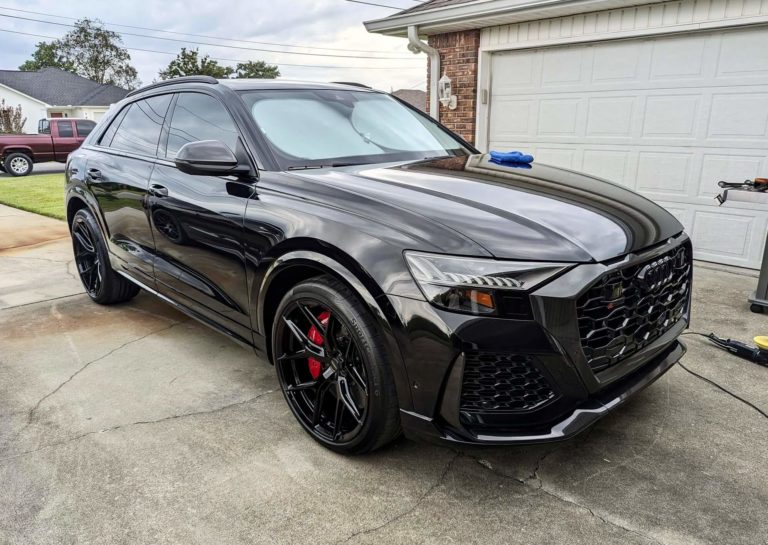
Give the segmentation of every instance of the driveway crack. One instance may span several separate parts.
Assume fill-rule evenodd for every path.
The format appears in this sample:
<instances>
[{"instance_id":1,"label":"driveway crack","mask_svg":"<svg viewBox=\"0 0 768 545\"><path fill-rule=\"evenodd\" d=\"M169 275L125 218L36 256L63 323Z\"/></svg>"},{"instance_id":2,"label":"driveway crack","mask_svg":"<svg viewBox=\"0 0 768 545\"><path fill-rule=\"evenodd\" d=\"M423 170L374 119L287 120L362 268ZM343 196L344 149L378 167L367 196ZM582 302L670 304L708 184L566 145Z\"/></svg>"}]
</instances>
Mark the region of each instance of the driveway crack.
<instances>
[{"instance_id":1,"label":"driveway crack","mask_svg":"<svg viewBox=\"0 0 768 545\"><path fill-rule=\"evenodd\" d=\"M533 488L535 491L543 493L557 500L567 503L585 511L591 516L608 525L619 529L627 533L635 535L658 545L665 545L664 543L651 536L608 519L597 513L590 507L567 497L560 495L554 491L546 488L538 473L541 464L545 458L557 450L557 447L546 453L538 459L534 471L532 475L523 479L501 472L494 468L490 462L467 455L465 455L492 473L503 478L510 479L527 487ZM531 483L538 483L538 487L537 485Z\"/></svg>"},{"instance_id":2,"label":"driveway crack","mask_svg":"<svg viewBox=\"0 0 768 545\"><path fill-rule=\"evenodd\" d=\"M453 466L455 462L462 454L456 451L444 467L437 481L422 494L411 507L399 513L382 523L374 527L357 531L346 538L336 541L335 545L342 543L346 543L358 536L374 533L396 522L412 513L440 486L444 483L446 478Z\"/></svg>"},{"instance_id":3,"label":"driveway crack","mask_svg":"<svg viewBox=\"0 0 768 545\"><path fill-rule=\"evenodd\" d=\"M89 361L83 365L68 378L51 391L38 400L33 407L29 410L27 420L27 425L31 424L34 420L36 412L45 401L58 392L80 374L93 364L101 361L129 345L133 344L153 335L166 331L178 325L186 322L186 320L172 323L168 326L150 332L140 337L133 339L122 344L99 357Z\"/></svg>"},{"instance_id":4,"label":"driveway crack","mask_svg":"<svg viewBox=\"0 0 768 545\"><path fill-rule=\"evenodd\" d=\"M247 399L211 409L196 411L168 416L154 420L145 420L122 424L98 430L88 432L68 438L62 441L47 444L31 450L18 453L0 459L0 462L10 460L49 449L75 442L90 436L106 433L128 428L134 426L151 425L173 420L216 413L238 406L245 405L256 401L265 396L275 392L277 390L268 390Z\"/></svg>"}]
</instances>

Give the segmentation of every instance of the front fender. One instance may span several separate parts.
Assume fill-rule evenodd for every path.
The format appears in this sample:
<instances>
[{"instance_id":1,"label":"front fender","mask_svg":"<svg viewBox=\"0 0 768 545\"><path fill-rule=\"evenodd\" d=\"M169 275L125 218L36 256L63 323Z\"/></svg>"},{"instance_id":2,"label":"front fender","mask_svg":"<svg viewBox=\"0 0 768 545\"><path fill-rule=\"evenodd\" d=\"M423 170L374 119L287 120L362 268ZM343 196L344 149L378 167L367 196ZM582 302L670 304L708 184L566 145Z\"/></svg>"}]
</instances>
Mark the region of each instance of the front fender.
<instances>
[{"instance_id":1,"label":"front fender","mask_svg":"<svg viewBox=\"0 0 768 545\"><path fill-rule=\"evenodd\" d=\"M390 353L393 357L392 369L401 409L410 410L413 406L409 379L400 349L395 336L395 331L404 329L387 297L383 293L375 296L360 278L343 264L329 256L314 250L293 250L278 256L267 265L266 270L256 276L252 290L252 301L256 300L256 304L252 306L252 316L256 316L255 334L263 334L265 343L271 343L270 333L267 329L266 302L273 283L284 273L294 267L312 268L340 279L348 285L360 298L374 317L382 333Z\"/></svg>"}]
</instances>

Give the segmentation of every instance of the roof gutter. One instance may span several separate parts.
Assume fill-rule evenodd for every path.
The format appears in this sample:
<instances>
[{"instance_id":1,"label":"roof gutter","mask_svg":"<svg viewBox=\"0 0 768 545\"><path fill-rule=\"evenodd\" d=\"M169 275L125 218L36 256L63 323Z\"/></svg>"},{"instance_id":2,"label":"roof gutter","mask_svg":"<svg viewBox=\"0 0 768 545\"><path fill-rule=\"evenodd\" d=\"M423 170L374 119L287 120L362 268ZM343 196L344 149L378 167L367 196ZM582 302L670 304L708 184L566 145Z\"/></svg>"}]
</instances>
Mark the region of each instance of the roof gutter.
<instances>
[{"instance_id":1,"label":"roof gutter","mask_svg":"<svg viewBox=\"0 0 768 545\"><path fill-rule=\"evenodd\" d=\"M440 71L440 56L438 50L425 43L419 38L418 29L415 25L407 26L407 34L409 42L408 49L415 54L424 52L428 55L430 63L429 94L430 99L429 104L429 112L430 116L439 121L439 114L437 82Z\"/></svg>"}]
</instances>

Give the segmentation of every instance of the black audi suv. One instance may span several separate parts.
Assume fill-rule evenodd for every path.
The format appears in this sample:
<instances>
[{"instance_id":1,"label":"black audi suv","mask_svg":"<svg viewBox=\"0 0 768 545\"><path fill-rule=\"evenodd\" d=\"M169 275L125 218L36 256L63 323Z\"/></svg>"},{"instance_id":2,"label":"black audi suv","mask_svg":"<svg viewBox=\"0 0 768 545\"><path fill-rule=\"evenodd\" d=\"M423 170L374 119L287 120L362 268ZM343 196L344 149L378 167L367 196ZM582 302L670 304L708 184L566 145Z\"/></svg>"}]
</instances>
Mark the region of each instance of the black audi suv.
<instances>
[{"instance_id":1,"label":"black audi suv","mask_svg":"<svg viewBox=\"0 0 768 545\"><path fill-rule=\"evenodd\" d=\"M380 447L404 432L407 436L476 444L518 444L562 440L579 432L667 371L685 352L677 338L688 323L691 291L691 244L680 223L665 210L630 190L594 177L543 164L499 164L427 116L387 94L356 85L186 77L162 82L133 92L113 108L66 165L66 204L78 271L89 296L98 304L122 303L144 289L256 352L274 365L284 397L298 422L316 440L337 452L360 453Z\"/></svg>"}]
</instances>

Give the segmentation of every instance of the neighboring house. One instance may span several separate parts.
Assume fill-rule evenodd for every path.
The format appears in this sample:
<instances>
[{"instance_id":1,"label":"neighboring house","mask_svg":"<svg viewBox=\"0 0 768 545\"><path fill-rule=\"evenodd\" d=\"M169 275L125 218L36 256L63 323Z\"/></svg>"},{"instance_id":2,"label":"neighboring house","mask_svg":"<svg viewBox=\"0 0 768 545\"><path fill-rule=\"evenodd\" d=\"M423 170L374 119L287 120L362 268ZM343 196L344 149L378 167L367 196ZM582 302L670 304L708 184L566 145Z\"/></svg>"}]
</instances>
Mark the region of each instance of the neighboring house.
<instances>
[{"instance_id":1,"label":"neighboring house","mask_svg":"<svg viewBox=\"0 0 768 545\"><path fill-rule=\"evenodd\" d=\"M426 98L426 94L424 91L411 89L400 89L391 93L393 95L422 111L427 111Z\"/></svg>"},{"instance_id":2,"label":"neighboring house","mask_svg":"<svg viewBox=\"0 0 768 545\"><path fill-rule=\"evenodd\" d=\"M484 151L517 149L533 153L539 161L588 172L633 188L667 208L683 223L693 239L696 259L757 268L768 229L768 211L764 207L733 202L718 208L714 200L717 180L741 181L759 176L768 177L768 2L759 0L685 0L653 3L640 0L433 0L365 25L369 31L394 36L411 36L409 49L431 50L419 44L419 36L440 54L438 79L445 71L458 98L455 111L439 106L440 120ZM427 89L436 89L433 78Z\"/></svg>"},{"instance_id":3,"label":"neighboring house","mask_svg":"<svg viewBox=\"0 0 768 545\"><path fill-rule=\"evenodd\" d=\"M5 99L6 105L14 106L21 105L23 115L26 119L24 133L36 133L38 120L47 117L77 117L98 121L107 111L110 105L123 99L129 91L112 85L98 83L74 74L55 68L46 68L36 71L0 70L0 99Z\"/></svg>"}]
</instances>

